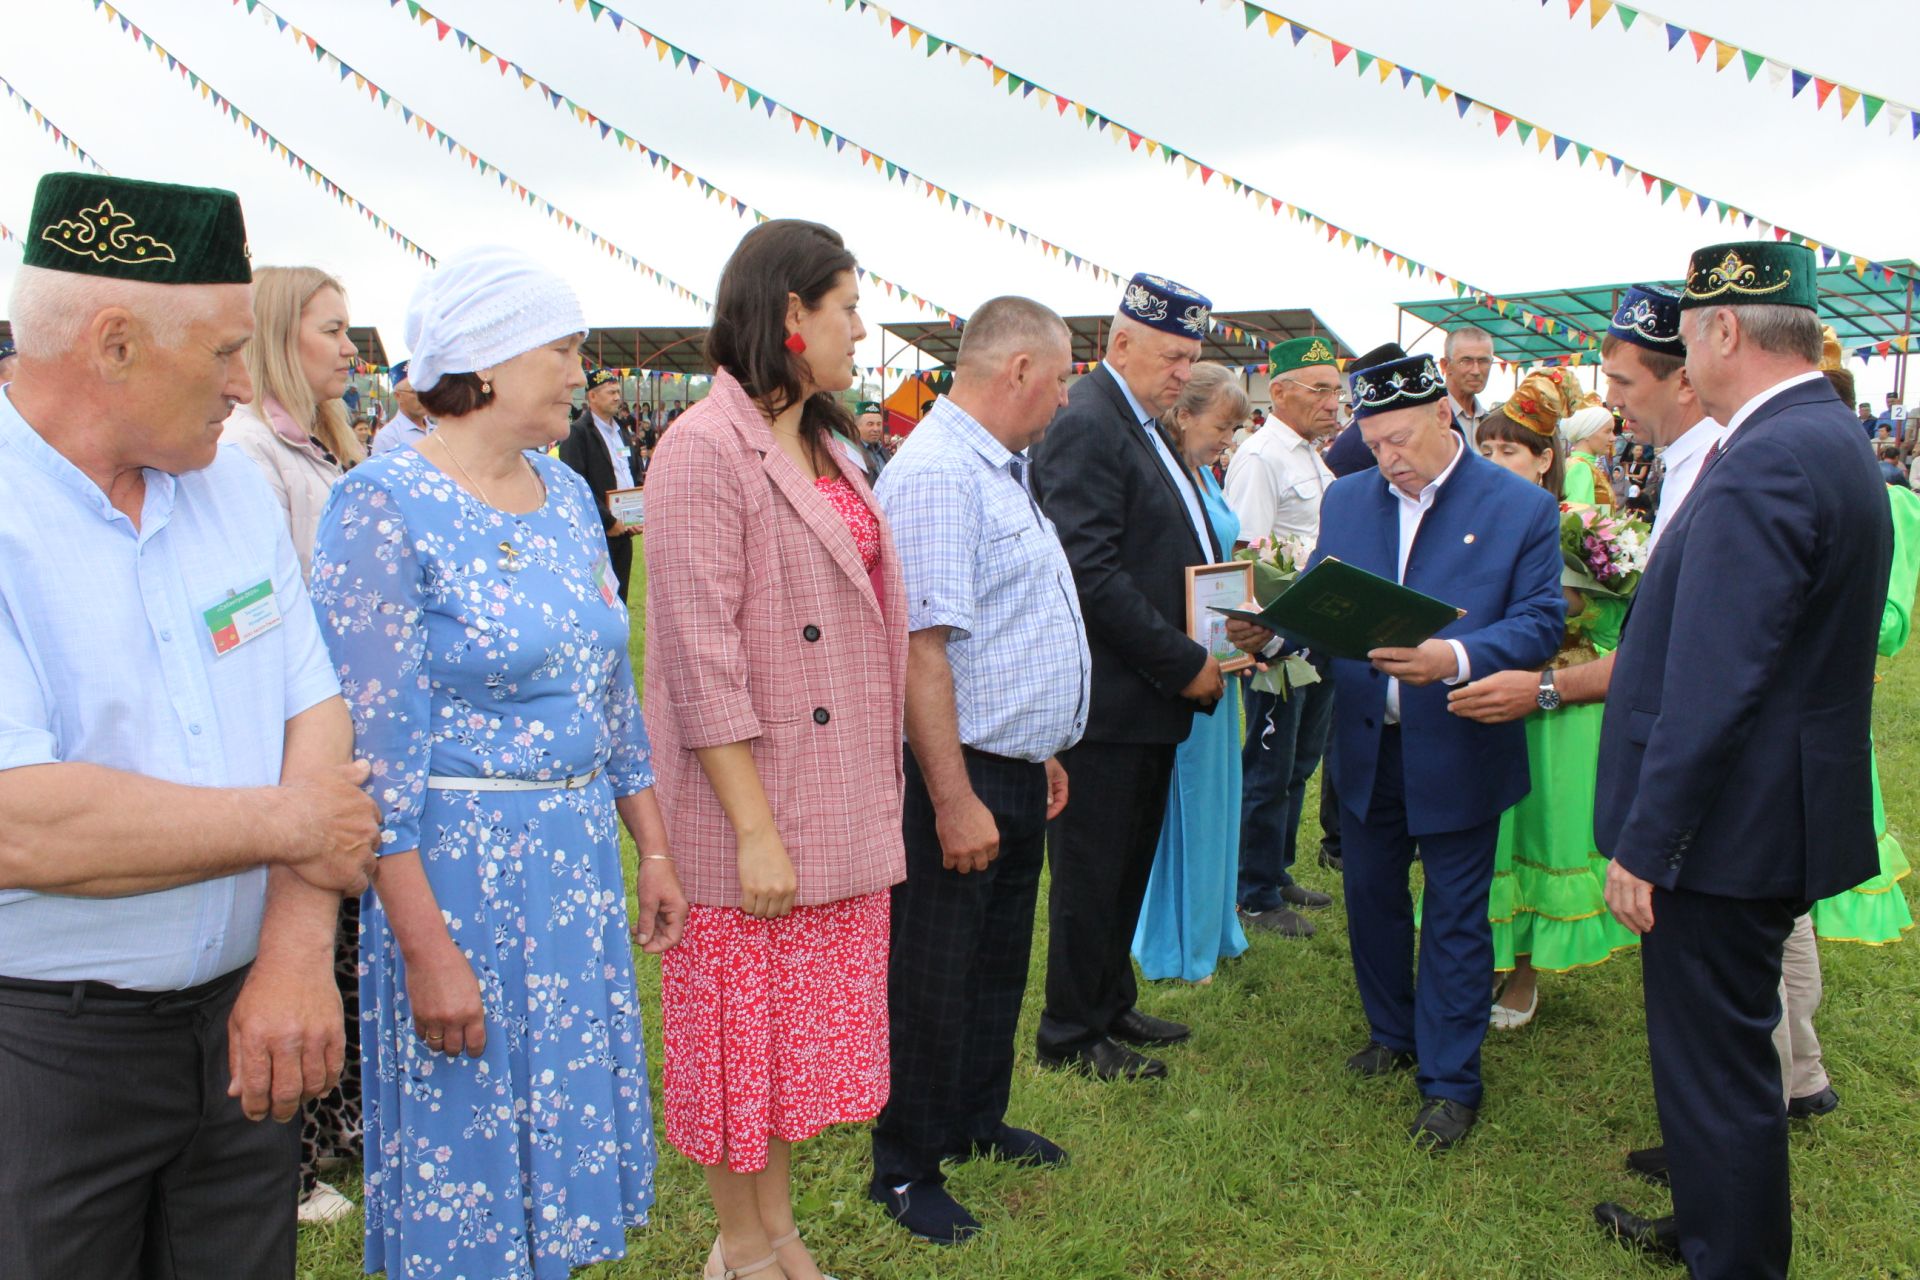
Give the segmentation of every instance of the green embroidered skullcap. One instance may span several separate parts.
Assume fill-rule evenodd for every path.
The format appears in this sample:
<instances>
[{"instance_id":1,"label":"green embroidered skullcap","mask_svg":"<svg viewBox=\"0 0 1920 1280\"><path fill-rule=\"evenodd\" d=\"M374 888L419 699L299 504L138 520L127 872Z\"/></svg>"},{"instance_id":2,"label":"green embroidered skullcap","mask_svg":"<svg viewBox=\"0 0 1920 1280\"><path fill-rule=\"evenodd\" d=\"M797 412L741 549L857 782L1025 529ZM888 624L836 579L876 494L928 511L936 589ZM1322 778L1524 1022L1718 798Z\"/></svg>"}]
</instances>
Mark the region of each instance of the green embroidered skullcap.
<instances>
[{"instance_id":1,"label":"green embroidered skullcap","mask_svg":"<svg viewBox=\"0 0 1920 1280\"><path fill-rule=\"evenodd\" d=\"M1297 369L1318 365L1337 366L1337 355L1331 343L1323 337L1315 335L1295 338L1276 344L1270 350L1270 373L1276 377Z\"/></svg>"},{"instance_id":2,"label":"green embroidered skullcap","mask_svg":"<svg viewBox=\"0 0 1920 1280\"><path fill-rule=\"evenodd\" d=\"M1817 268L1813 251L1805 245L1780 242L1756 241L1719 244L1702 248L1692 255L1680 304L1681 310L1712 306L1769 304L1817 309Z\"/></svg>"},{"instance_id":3,"label":"green embroidered skullcap","mask_svg":"<svg viewBox=\"0 0 1920 1280\"><path fill-rule=\"evenodd\" d=\"M134 180L89 173L54 173L43 176L38 184L27 237L24 265L50 270L171 285L245 284L251 281L247 240L239 199L231 191Z\"/></svg>"}]
</instances>

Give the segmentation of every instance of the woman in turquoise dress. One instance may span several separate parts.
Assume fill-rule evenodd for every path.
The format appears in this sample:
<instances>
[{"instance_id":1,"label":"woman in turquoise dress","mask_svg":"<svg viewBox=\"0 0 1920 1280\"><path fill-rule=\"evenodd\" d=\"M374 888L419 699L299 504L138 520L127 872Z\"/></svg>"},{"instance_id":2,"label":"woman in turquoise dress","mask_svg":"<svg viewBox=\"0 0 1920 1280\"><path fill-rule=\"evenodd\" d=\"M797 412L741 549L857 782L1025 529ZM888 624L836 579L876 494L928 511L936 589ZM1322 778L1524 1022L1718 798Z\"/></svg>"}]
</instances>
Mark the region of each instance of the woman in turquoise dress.
<instances>
[{"instance_id":1,"label":"woman in turquoise dress","mask_svg":"<svg viewBox=\"0 0 1920 1280\"><path fill-rule=\"evenodd\" d=\"M1168 805L1131 950L1146 978L1208 982L1219 960L1240 955L1248 946L1236 913L1241 792L1242 699L1230 692L1209 715L1196 716L1189 737L1177 749ZM1239 537L1239 522L1226 502L1211 469L1249 413L1249 401L1231 372L1218 365L1196 364L1178 403L1162 419L1177 441L1181 460L1199 488L1206 514L1219 545L1229 552Z\"/></svg>"},{"instance_id":2,"label":"woman in turquoise dress","mask_svg":"<svg viewBox=\"0 0 1920 1280\"><path fill-rule=\"evenodd\" d=\"M1532 790L1501 817L1489 904L1497 972L1508 975L1489 1015L1495 1029L1514 1029L1531 1022L1538 1004L1537 971L1562 972L1603 962L1619 950L1634 945L1635 938L1607 909L1604 898L1606 858L1598 852L1592 836L1602 703L1532 712L1524 722ZM1506 406L1490 415L1477 432L1480 451L1491 460L1575 502L1592 504L1596 472L1586 463L1563 456L1555 431L1562 384L1549 377L1555 370L1530 375ZM1604 655L1617 646L1626 602L1569 591L1569 636L1552 665L1568 665Z\"/></svg>"},{"instance_id":3,"label":"woman in turquoise dress","mask_svg":"<svg viewBox=\"0 0 1920 1280\"><path fill-rule=\"evenodd\" d=\"M566 429L569 392L582 385L579 308L566 286L511 250L476 250L443 263L416 295L408 322L412 383L439 425L425 442L363 463L335 486L321 519L311 589L383 817L380 872L362 904L360 965L365 1144L365 1271L412 1278L564 1280L572 1268L624 1256L626 1230L646 1222L656 1156L631 943L657 953L675 942L687 911L666 847L628 651L629 624L589 489L581 478L537 449ZM630 940L619 839L623 820L640 854L636 927Z\"/></svg>"},{"instance_id":4,"label":"woman in turquoise dress","mask_svg":"<svg viewBox=\"0 0 1920 1280\"><path fill-rule=\"evenodd\" d=\"M1876 758L1873 781L1873 814L1879 843L1880 871L1876 876L1850 890L1813 904L1814 933L1823 941L1848 941L1880 946L1895 942L1914 926L1911 911L1900 883L1911 871L1900 842L1888 829ZM1910 634L1916 582L1920 577L1920 494L1890 485L1887 490L1893 516L1894 548L1889 587L1883 612L1878 651L1882 657L1892 657L1903 649Z\"/></svg>"}]
</instances>

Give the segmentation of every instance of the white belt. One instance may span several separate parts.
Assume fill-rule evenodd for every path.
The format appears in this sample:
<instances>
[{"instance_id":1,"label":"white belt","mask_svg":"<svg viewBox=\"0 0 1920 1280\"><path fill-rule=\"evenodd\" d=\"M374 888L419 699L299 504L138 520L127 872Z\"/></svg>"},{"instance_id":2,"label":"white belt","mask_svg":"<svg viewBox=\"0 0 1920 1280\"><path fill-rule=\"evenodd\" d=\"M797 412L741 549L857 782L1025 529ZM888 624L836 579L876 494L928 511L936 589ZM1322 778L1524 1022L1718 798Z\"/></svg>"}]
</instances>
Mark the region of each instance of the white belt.
<instances>
[{"instance_id":1,"label":"white belt","mask_svg":"<svg viewBox=\"0 0 1920 1280\"><path fill-rule=\"evenodd\" d=\"M600 775L601 770L597 768L587 774L555 779L533 779L498 777L429 776L426 784L430 789L477 791L574 790L586 787Z\"/></svg>"}]
</instances>

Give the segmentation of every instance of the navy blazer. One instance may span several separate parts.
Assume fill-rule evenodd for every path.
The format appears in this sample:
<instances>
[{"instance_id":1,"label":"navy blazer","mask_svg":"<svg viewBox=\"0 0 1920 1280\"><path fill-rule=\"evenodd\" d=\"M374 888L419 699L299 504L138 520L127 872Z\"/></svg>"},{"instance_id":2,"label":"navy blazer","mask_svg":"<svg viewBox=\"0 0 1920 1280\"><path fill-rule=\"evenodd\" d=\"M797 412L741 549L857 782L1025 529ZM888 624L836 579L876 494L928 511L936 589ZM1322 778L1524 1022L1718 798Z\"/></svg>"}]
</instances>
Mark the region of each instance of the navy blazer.
<instances>
[{"instance_id":1,"label":"navy blazer","mask_svg":"<svg viewBox=\"0 0 1920 1280\"><path fill-rule=\"evenodd\" d=\"M1425 513L1409 554L1404 585L1467 610L1467 614L1437 634L1463 643L1472 677L1543 666L1558 651L1565 629L1557 503L1547 491L1486 460L1462 443L1463 455ZM1493 819L1530 791L1524 723L1480 724L1447 711L1448 684L1437 682L1418 688L1402 684L1400 693L1408 830L1414 835L1459 831ZM1319 539L1309 565L1329 556L1391 580L1398 579L1399 504L1381 473L1373 468L1335 481L1323 501ZM1364 660L1332 659L1328 663L1335 686L1335 723L1329 764L1342 805L1364 818L1373 794L1388 679Z\"/></svg>"},{"instance_id":2,"label":"navy blazer","mask_svg":"<svg viewBox=\"0 0 1920 1280\"><path fill-rule=\"evenodd\" d=\"M1196 539L1184 501L1115 379L1102 363L1075 384L1033 455L1032 490L1058 533L1074 575L1092 659L1091 698L1085 740L1126 743L1180 743L1188 736L1196 704L1179 693L1205 665L1206 649L1186 635L1185 567L1224 560L1209 523L1204 546Z\"/></svg>"},{"instance_id":3,"label":"navy blazer","mask_svg":"<svg viewBox=\"0 0 1920 1280\"><path fill-rule=\"evenodd\" d=\"M1823 379L1788 388L1757 408L1705 470L1661 541L1640 584L1613 668L1603 723L1595 818L1597 846L1631 872L1660 886L1740 898L1818 899L1851 889L1879 869L1871 803L1870 719L1877 639L1892 551L1891 517L1874 458L1855 417Z\"/></svg>"}]
</instances>

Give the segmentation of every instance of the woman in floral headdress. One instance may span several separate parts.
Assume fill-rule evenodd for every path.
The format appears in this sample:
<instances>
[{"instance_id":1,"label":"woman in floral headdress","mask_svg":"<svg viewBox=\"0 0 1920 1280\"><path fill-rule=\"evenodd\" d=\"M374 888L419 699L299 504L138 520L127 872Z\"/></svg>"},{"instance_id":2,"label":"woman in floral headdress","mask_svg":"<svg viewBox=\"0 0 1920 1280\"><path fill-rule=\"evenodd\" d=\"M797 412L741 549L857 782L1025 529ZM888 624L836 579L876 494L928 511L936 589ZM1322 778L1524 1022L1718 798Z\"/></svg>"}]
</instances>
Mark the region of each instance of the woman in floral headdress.
<instances>
[{"instance_id":1,"label":"woman in floral headdress","mask_svg":"<svg viewBox=\"0 0 1920 1280\"><path fill-rule=\"evenodd\" d=\"M1596 772L1603 705L1596 703L1536 711L1524 721L1533 789L1501 818L1489 907L1495 950L1495 969L1508 975L1490 1014L1494 1029L1515 1029L1531 1021L1538 1007L1536 971L1560 972L1599 963L1636 940L1608 911L1603 897L1607 859L1596 850L1593 834ZM1577 493L1591 502L1594 470L1563 455L1559 428L1579 394L1566 372L1557 369L1531 373L1501 409L1489 415L1477 431L1479 449L1488 459L1573 501ZM1572 665L1610 651L1618 642L1624 601L1590 598L1568 588L1569 634L1550 667Z\"/></svg>"}]
</instances>

